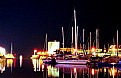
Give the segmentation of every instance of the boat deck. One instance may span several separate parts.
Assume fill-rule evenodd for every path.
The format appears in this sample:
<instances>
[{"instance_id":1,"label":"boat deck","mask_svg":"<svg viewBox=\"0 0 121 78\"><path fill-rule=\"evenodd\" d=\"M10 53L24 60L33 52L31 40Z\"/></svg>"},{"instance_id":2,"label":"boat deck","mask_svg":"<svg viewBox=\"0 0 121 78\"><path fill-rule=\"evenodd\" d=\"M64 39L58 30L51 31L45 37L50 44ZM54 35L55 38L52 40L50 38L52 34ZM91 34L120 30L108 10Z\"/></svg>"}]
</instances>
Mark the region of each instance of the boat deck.
<instances>
[{"instance_id":1,"label":"boat deck","mask_svg":"<svg viewBox=\"0 0 121 78\"><path fill-rule=\"evenodd\" d=\"M86 65L86 64L88 60L56 60L57 64L71 64L82 65ZM51 61L52 60L43 60L43 63Z\"/></svg>"}]
</instances>

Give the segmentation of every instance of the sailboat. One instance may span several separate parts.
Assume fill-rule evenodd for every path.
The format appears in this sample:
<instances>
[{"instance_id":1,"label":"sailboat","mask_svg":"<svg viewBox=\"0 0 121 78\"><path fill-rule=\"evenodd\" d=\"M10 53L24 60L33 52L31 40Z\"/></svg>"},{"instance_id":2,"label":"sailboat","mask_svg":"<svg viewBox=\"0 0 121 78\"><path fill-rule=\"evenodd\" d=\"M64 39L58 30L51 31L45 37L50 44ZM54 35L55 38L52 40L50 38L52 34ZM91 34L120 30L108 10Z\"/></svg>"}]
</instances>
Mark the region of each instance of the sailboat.
<instances>
[{"instance_id":1,"label":"sailboat","mask_svg":"<svg viewBox=\"0 0 121 78\"><path fill-rule=\"evenodd\" d=\"M13 46L11 42L11 53L6 54L5 57L7 59L14 59L15 58L12 53L13 51Z\"/></svg>"},{"instance_id":2,"label":"sailboat","mask_svg":"<svg viewBox=\"0 0 121 78\"><path fill-rule=\"evenodd\" d=\"M53 61L53 60L43 60L43 63L46 63L46 64L48 63L48 64L55 64L55 61L56 61L56 64L75 64L75 65L78 64L79 65L80 64L80 65L86 65L87 62L87 60L78 60L76 59L76 60L66 60L64 58L65 55L63 56L63 60L58 59L56 60L56 59ZM76 26L76 11L74 10L74 20L75 20L75 56L77 56L77 37L78 37L78 27ZM64 31L63 31L63 27L62 27L62 36L63 36L63 48L64 48ZM72 43L73 43L73 38L72 38ZM72 27L72 30L73 30L73 27ZM73 32L73 31L72 31ZM73 33L72 33L73 34Z\"/></svg>"}]
</instances>

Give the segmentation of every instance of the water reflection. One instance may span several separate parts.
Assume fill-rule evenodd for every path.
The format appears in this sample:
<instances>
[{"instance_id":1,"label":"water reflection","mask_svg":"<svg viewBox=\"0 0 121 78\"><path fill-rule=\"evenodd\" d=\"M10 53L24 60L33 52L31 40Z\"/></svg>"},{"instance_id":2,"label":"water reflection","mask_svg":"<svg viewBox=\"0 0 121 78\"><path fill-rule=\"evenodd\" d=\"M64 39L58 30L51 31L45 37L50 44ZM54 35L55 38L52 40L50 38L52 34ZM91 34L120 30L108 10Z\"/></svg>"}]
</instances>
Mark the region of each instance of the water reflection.
<instances>
[{"instance_id":1,"label":"water reflection","mask_svg":"<svg viewBox=\"0 0 121 78\"><path fill-rule=\"evenodd\" d=\"M54 66L45 64L42 63L42 60L36 59L34 59L32 60L34 71L38 72L36 71L41 71L45 74L47 74L43 76L45 76L45 78L51 77L62 78L120 78L121 76L121 68L110 67L96 68L89 68L85 65L76 65L62 64L58 64Z\"/></svg>"},{"instance_id":2,"label":"water reflection","mask_svg":"<svg viewBox=\"0 0 121 78\"><path fill-rule=\"evenodd\" d=\"M44 67L43 63L41 59L32 59L32 62L35 73L36 71L40 71L41 68L43 72L44 71Z\"/></svg>"},{"instance_id":3,"label":"water reflection","mask_svg":"<svg viewBox=\"0 0 121 78\"><path fill-rule=\"evenodd\" d=\"M26 59L22 60L18 59L17 60L18 61L16 65L16 60L17 59L0 59L0 73L5 74L2 78L9 78L9 77L9 75L14 75L10 77L10 78L14 78L13 76L16 74L16 77L15 78L18 78L17 75L21 76L20 78L24 77L25 73L28 75L25 75L29 78L56 78L54 77L59 78L120 78L121 76L121 68L110 67L96 68L89 68L85 65L76 65L62 64L58 64L54 66L52 65L43 64L42 60L40 59L32 59L32 63L30 62L31 60ZM27 74L28 72L32 74ZM33 65L33 69L31 69L32 67ZM8 77L4 77L6 76L8 75ZM24 65L23 63L24 61ZM34 71L36 72L33 72Z\"/></svg>"},{"instance_id":4,"label":"water reflection","mask_svg":"<svg viewBox=\"0 0 121 78\"><path fill-rule=\"evenodd\" d=\"M55 67L49 65L48 67L47 65L48 73L48 77L59 77L59 69Z\"/></svg>"},{"instance_id":5,"label":"water reflection","mask_svg":"<svg viewBox=\"0 0 121 78\"><path fill-rule=\"evenodd\" d=\"M40 59L32 59L32 66L28 64L31 64L30 60L28 61L29 60L24 59L25 60L27 61L24 61L24 65L23 63L23 59L18 59L17 58L18 63L16 67L16 59L0 59L0 73L2 73L6 74L7 71L7 75L14 74L16 73L18 76L18 74L22 77L20 78L24 77L25 73L24 71L28 72L32 71L31 74L31 76L34 76L32 77L31 78L55 78L53 77L60 78L120 78L121 76L121 68L110 67L96 68L89 68L85 65L76 65L62 64L58 64L54 66L52 65L43 64L42 60ZM31 77L29 75L28 78L29 78ZM31 69L32 67L33 65L33 69ZM3 77L1 78L5 78L7 77ZM36 72L33 72L34 71ZM37 77L34 77L35 76Z\"/></svg>"},{"instance_id":6,"label":"water reflection","mask_svg":"<svg viewBox=\"0 0 121 78\"><path fill-rule=\"evenodd\" d=\"M0 72L2 73L7 69L5 68L10 68L11 72L12 72L13 67L16 67L16 58L12 59L1 59L0 57Z\"/></svg>"},{"instance_id":7,"label":"water reflection","mask_svg":"<svg viewBox=\"0 0 121 78\"><path fill-rule=\"evenodd\" d=\"M13 59L9 59L5 60L7 61L7 67L12 67L13 63Z\"/></svg>"},{"instance_id":8,"label":"water reflection","mask_svg":"<svg viewBox=\"0 0 121 78\"><path fill-rule=\"evenodd\" d=\"M23 58L21 54L19 57L20 61L20 67L22 67Z\"/></svg>"},{"instance_id":9,"label":"water reflection","mask_svg":"<svg viewBox=\"0 0 121 78\"><path fill-rule=\"evenodd\" d=\"M5 70L5 64L6 66L5 62L5 59L1 59L0 57L0 71L2 74Z\"/></svg>"}]
</instances>

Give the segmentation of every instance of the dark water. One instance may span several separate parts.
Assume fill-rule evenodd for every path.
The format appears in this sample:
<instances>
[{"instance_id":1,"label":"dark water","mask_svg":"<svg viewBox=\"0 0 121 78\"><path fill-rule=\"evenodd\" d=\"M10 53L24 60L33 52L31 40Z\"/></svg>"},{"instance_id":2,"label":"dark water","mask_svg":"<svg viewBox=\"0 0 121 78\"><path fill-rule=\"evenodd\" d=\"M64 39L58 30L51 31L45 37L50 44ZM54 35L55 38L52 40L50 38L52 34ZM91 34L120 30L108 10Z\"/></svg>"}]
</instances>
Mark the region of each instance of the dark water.
<instances>
[{"instance_id":1,"label":"dark water","mask_svg":"<svg viewBox=\"0 0 121 78\"><path fill-rule=\"evenodd\" d=\"M121 68L110 67L98 68L89 68L84 65L75 65L59 64L54 66L48 65L46 65L42 64L42 60L38 60L34 59L35 60L27 59L22 59L24 60L17 59L11 60L13 59L7 59L9 60L0 61L0 78L121 78Z\"/></svg>"}]
</instances>

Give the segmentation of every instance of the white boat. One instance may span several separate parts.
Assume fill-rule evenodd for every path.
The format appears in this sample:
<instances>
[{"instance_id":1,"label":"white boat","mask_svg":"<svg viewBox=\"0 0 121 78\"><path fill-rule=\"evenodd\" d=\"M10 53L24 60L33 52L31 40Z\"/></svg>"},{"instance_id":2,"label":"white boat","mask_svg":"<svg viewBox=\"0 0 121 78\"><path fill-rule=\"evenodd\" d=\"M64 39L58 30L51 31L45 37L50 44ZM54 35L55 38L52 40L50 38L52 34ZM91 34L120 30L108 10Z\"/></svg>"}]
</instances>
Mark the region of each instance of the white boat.
<instances>
[{"instance_id":1,"label":"white boat","mask_svg":"<svg viewBox=\"0 0 121 78\"><path fill-rule=\"evenodd\" d=\"M66 64L79 65L86 65L86 64L88 60L56 60L56 63L59 64ZM50 63L52 61L50 60L43 60L43 63Z\"/></svg>"}]
</instances>

